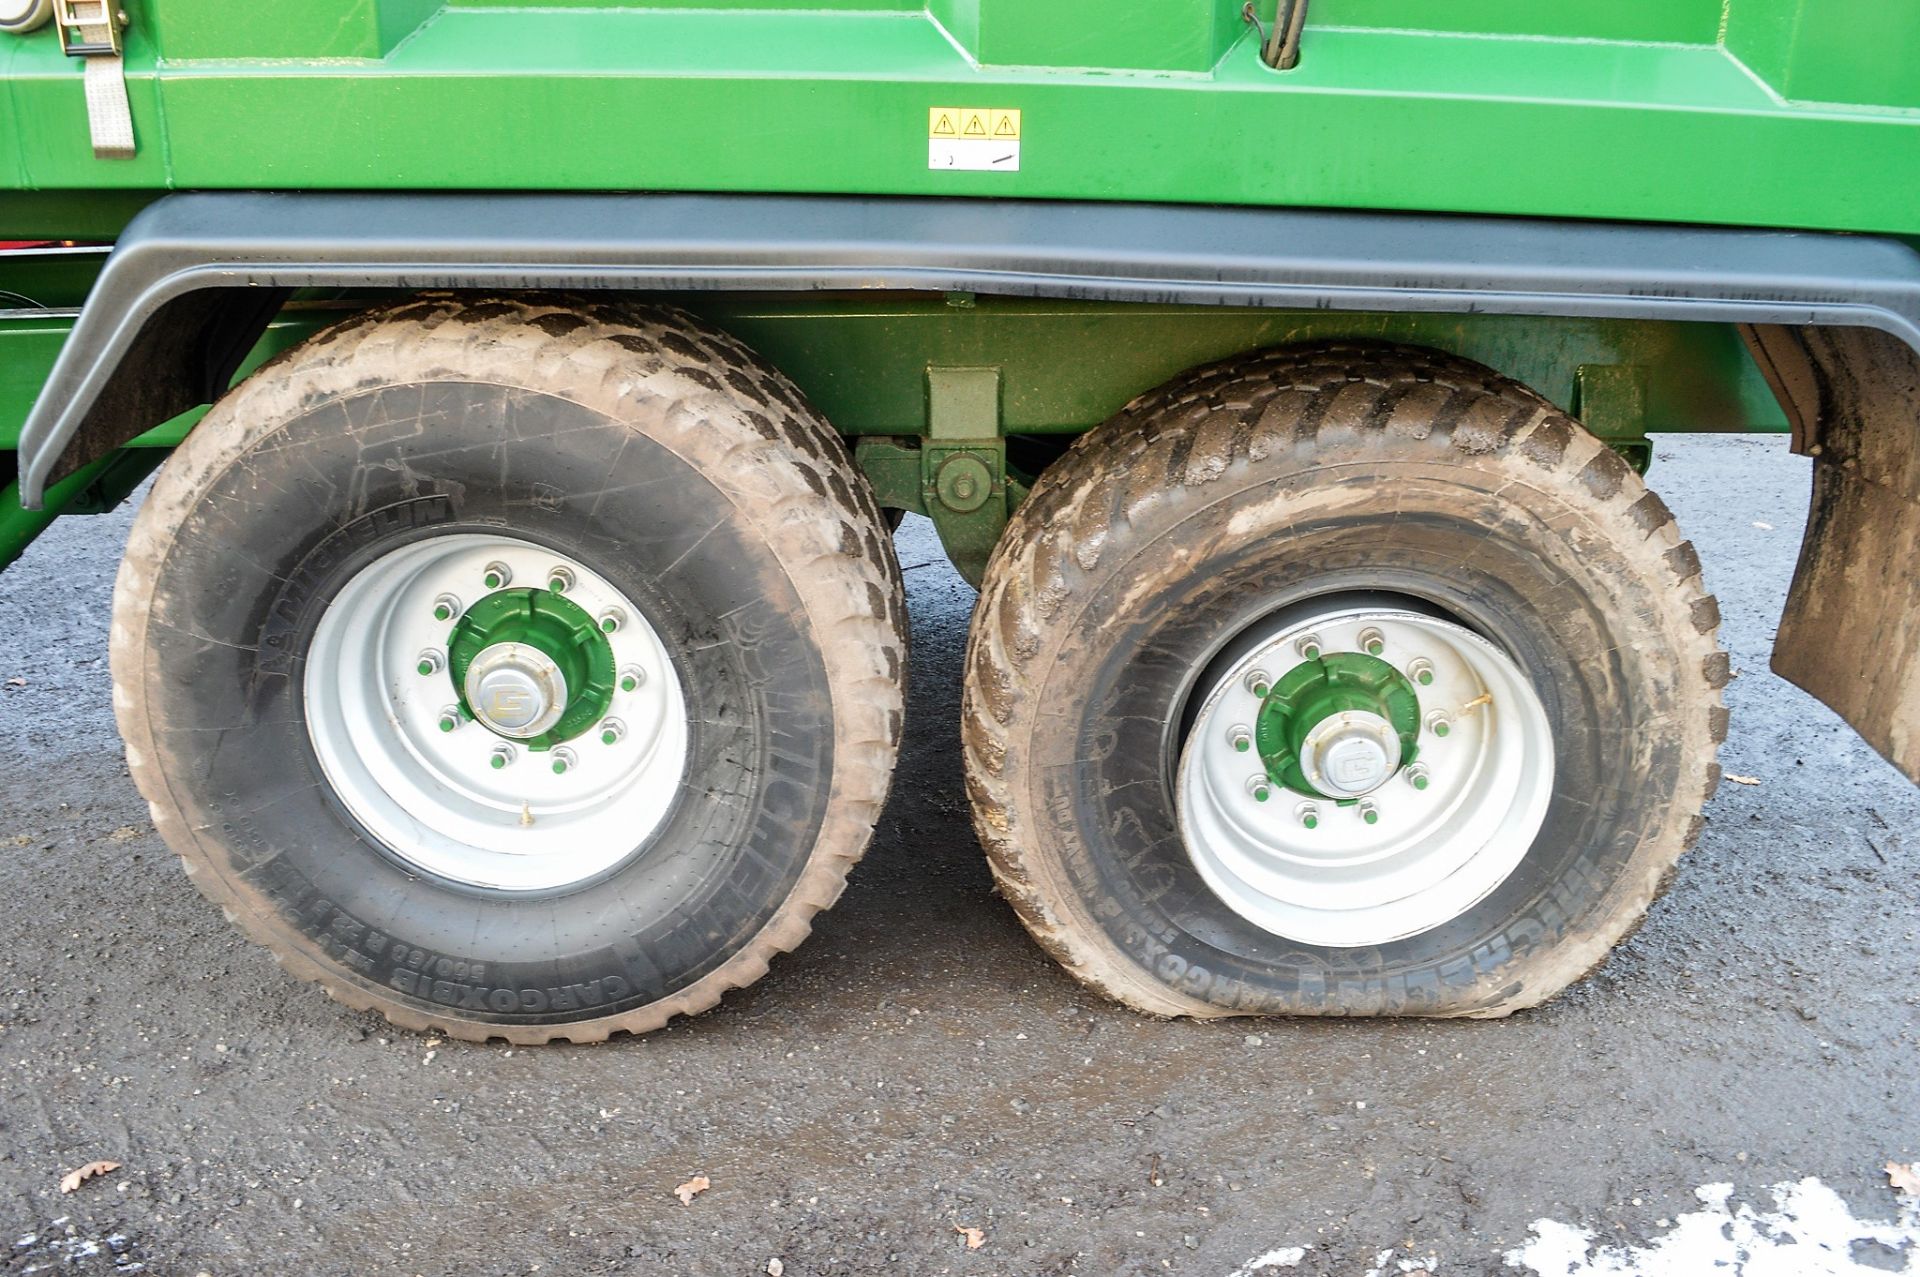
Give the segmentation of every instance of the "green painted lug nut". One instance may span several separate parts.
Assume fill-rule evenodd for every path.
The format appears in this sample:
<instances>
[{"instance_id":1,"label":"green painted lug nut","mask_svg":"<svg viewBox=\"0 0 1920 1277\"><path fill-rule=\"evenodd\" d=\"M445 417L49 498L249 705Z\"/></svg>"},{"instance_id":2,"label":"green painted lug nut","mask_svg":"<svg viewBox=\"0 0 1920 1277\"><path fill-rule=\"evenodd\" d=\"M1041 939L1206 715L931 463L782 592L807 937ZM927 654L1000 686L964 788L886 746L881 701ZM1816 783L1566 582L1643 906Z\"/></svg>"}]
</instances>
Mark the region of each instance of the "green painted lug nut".
<instances>
[{"instance_id":1,"label":"green painted lug nut","mask_svg":"<svg viewBox=\"0 0 1920 1277\"><path fill-rule=\"evenodd\" d=\"M1318 660L1323 653L1323 644L1318 635L1309 634L1300 637L1295 644L1295 650L1303 660Z\"/></svg>"},{"instance_id":2,"label":"green painted lug nut","mask_svg":"<svg viewBox=\"0 0 1920 1277\"><path fill-rule=\"evenodd\" d=\"M551 771L557 775L564 775L577 765L577 758L571 749L564 747L559 747L551 751Z\"/></svg>"},{"instance_id":3,"label":"green painted lug nut","mask_svg":"<svg viewBox=\"0 0 1920 1277\"><path fill-rule=\"evenodd\" d=\"M1378 823L1380 813L1376 805L1368 801L1362 801L1358 806L1361 817L1366 824L1371 825Z\"/></svg>"},{"instance_id":4,"label":"green painted lug nut","mask_svg":"<svg viewBox=\"0 0 1920 1277\"><path fill-rule=\"evenodd\" d=\"M1308 830L1316 829L1320 822L1319 810L1316 804L1310 803L1302 803L1295 809L1295 815L1302 827Z\"/></svg>"},{"instance_id":5,"label":"green painted lug nut","mask_svg":"<svg viewBox=\"0 0 1920 1277\"><path fill-rule=\"evenodd\" d=\"M618 609L609 609L602 613L598 620L599 628L603 633L612 634L618 631L624 623L624 614Z\"/></svg>"},{"instance_id":6,"label":"green painted lug nut","mask_svg":"<svg viewBox=\"0 0 1920 1277\"><path fill-rule=\"evenodd\" d=\"M627 732L624 723L616 718L609 717L601 722L600 737L602 743L610 746L618 743Z\"/></svg>"},{"instance_id":7,"label":"green painted lug nut","mask_svg":"<svg viewBox=\"0 0 1920 1277\"><path fill-rule=\"evenodd\" d=\"M438 673L445 665L445 656L435 648L422 651L418 658L416 668L418 673L424 677L431 676Z\"/></svg>"},{"instance_id":8,"label":"green painted lug nut","mask_svg":"<svg viewBox=\"0 0 1920 1277\"><path fill-rule=\"evenodd\" d=\"M1258 698L1265 698L1270 690L1271 686L1271 678L1264 670L1256 669L1248 673L1245 678L1245 684L1250 692Z\"/></svg>"},{"instance_id":9,"label":"green painted lug nut","mask_svg":"<svg viewBox=\"0 0 1920 1277\"><path fill-rule=\"evenodd\" d=\"M449 594L443 594L434 599L433 614L436 620L446 622L454 620L461 614L462 604L456 596Z\"/></svg>"},{"instance_id":10,"label":"green painted lug nut","mask_svg":"<svg viewBox=\"0 0 1920 1277\"><path fill-rule=\"evenodd\" d=\"M1436 710L1426 715L1426 725L1428 729L1434 736L1442 738L1446 737L1450 734L1451 726L1449 717L1441 711Z\"/></svg>"},{"instance_id":11,"label":"green painted lug nut","mask_svg":"<svg viewBox=\"0 0 1920 1277\"><path fill-rule=\"evenodd\" d=\"M1435 680L1435 671L1432 662L1423 657L1410 662L1407 668L1408 675L1417 683L1423 686L1430 686Z\"/></svg>"},{"instance_id":12,"label":"green painted lug nut","mask_svg":"<svg viewBox=\"0 0 1920 1277\"><path fill-rule=\"evenodd\" d=\"M1255 776L1248 779L1248 790L1255 801L1265 803L1271 796L1270 784L1265 776Z\"/></svg>"},{"instance_id":13,"label":"green painted lug nut","mask_svg":"<svg viewBox=\"0 0 1920 1277\"><path fill-rule=\"evenodd\" d=\"M1384 635L1378 628L1369 627L1359 632L1358 641L1363 651L1370 655L1377 657L1383 653L1386 645Z\"/></svg>"},{"instance_id":14,"label":"green painted lug nut","mask_svg":"<svg viewBox=\"0 0 1920 1277\"><path fill-rule=\"evenodd\" d=\"M502 770L515 760L516 752L512 746L503 743L494 747L489 756L489 766L496 770Z\"/></svg>"},{"instance_id":15,"label":"green painted lug nut","mask_svg":"<svg viewBox=\"0 0 1920 1277\"><path fill-rule=\"evenodd\" d=\"M484 571L483 580L486 587L490 590L498 590L506 587L511 582L512 576L510 568L503 563L495 562L487 565Z\"/></svg>"},{"instance_id":16,"label":"green painted lug nut","mask_svg":"<svg viewBox=\"0 0 1920 1277\"><path fill-rule=\"evenodd\" d=\"M462 717L456 709L449 708L442 711L438 720L438 729L444 733L450 733L458 729L462 723Z\"/></svg>"},{"instance_id":17,"label":"green painted lug nut","mask_svg":"<svg viewBox=\"0 0 1920 1277\"><path fill-rule=\"evenodd\" d=\"M639 666L630 666L622 670L620 677L620 687L622 691L630 693L635 691L645 682L645 671Z\"/></svg>"},{"instance_id":18,"label":"green painted lug nut","mask_svg":"<svg viewBox=\"0 0 1920 1277\"><path fill-rule=\"evenodd\" d=\"M1247 752L1251 749L1253 742L1252 735L1248 728L1241 726L1236 726L1230 730L1229 738L1233 748L1238 752Z\"/></svg>"},{"instance_id":19,"label":"green painted lug nut","mask_svg":"<svg viewBox=\"0 0 1920 1277\"><path fill-rule=\"evenodd\" d=\"M1411 786L1416 790L1423 791L1430 786L1430 777L1426 768L1419 764L1415 764L1405 769L1403 773Z\"/></svg>"},{"instance_id":20,"label":"green painted lug nut","mask_svg":"<svg viewBox=\"0 0 1920 1277\"><path fill-rule=\"evenodd\" d=\"M555 567L548 573L548 587L552 592L564 594L572 589L575 583L575 577L572 571L565 567Z\"/></svg>"}]
</instances>

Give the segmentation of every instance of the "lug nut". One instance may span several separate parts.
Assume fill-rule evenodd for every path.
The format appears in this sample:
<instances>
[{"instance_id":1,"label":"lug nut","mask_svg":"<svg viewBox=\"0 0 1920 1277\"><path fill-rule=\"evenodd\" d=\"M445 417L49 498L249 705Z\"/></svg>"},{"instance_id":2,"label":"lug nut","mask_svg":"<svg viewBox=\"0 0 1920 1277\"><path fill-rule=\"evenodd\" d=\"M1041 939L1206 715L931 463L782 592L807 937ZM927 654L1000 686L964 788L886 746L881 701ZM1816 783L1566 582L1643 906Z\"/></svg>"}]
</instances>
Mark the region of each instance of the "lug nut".
<instances>
[{"instance_id":1,"label":"lug nut","mask_svg":"<svg viewBox=\"0 0 1920 1277\"><path fill-rule=\"evenodd\" d=\"M1302 802L1295 810L1296 818L1303 828L1310 830L1316 829L1320 821L1320 814L1317 805L1310 802Z\"/></svg>"},{"instance_id":2,"label":"lug nut","mask_svg":"<svg viewBox=\"0 0 1920 1277\"><path fill-rule=\"evenodd\" d=\"M1429 713L1424 720L1427 728L1434 736L1443 738L1449 735L1451 728L1450 718L1442 711L1436 710Z\"/></svg>"},{"instance_id":3,"label":"lug nut","mask_svg":"<svg viewBox=\"0 0 1920 1277\"><path fill-rule=\"evenodd\" d=\"M556 566L549 571L548 578L548 587L552 592L564 594L573 588L575 581L574 573L569 569L563 566Z\"/></svg>"},{"instance_id":4,"label":"lug nut","mask_svg":"<svg viewBox=\"0 0 1920 1277\"><path fill-rule=\"evenodd\" d=\"M1432 662L1423 657L1414 659L1407 667L1407 674L1417 683L1423 686L1431 685L1435 677L1435 671Z\"/></svg>"},{"instance_id":5,"label":"lug nut","mask_svg":"<svg viewBox=\"0 0 1920 1277\"><path fill-rule=\"evenodd\" d=\"M603 633L612 634L618 631L624 623L624 613L618 608L609 608L601 614L598 620L599 628Z\"/></svg>"},{"instance_id":6,"label":"lug nut","mask_svg":"<svg viewBox=\"0 0 1920 1277\"><path fill-rule=\"evenodd\" d=\"M619 742L627 732L624 724L619 718L609 717L602 721L600 728L600 738L603 744L613 745Z\"/></svg>"},{"instance_id":7,"label":"lug nut","mask_svg":"<svg viewBox=\"0 0 1920 1277\"><path fill-rule=\"evenodd\" d=\"M1256 775L1248 779L1247 786L1249 794L1258 802L1267 802L1271 795L1271 790L1267 777L1263 775Z\"/></svg>"},{"instance_id":8,"label":"lug nut","mask_svg":"<svg viewBox=\"0 0 1920 1277\"><path fill-rule=\"evenodd\" d=\"M1316 660L1322 655L1323 645L1319 636L1315 634L1302 635L1296 640L1295 649L1299 656L1306 660Z\"/></svg>"},{"instance_id":9,"label":"lug nut","mask_svg":"<svg viewBox=\"0 0 1920 1277\"><path fill-rule=\"evenodd\" d=\"M1417 763L1404 769L1403 774L1409 783L1416 790L1426 790L1430 783L1430 776L1425 766Z\"/></svg>"},{"instance_id":10,"label":"lug nut","mask_svg":"<svg viewBox=\"0 0 1920 1277\"><path fill-rule=\"evenodd\" d=\"M457 707L449 707L442 710L438 718L438 726L440 731L444 733L450 733L458 729L465 722Z\"/></svg>"},{"instance_id":11,"label":"lug nut","mask_svg":"<svg viewBox=\"0 0 1920 1277\"><path fill-rule=\"evenodd\" d=\"M504 588L511 582L512 576L511 569L505 564L497 561L487 564L483 571L483 581L488 590L498 590Z\"/></svg>"},{"instance_id":12,"label":"lug nut","mask_svg":"<svg viewBox=\"0 0 1920 1277\"><path fill-rule=\"evenodd\" d=\"M1385 637L1382 631L1374 627L1369 627L1359 632L1358 641L1360 646L1367 654L1377 657L1385 651Z\"/></svg>"},{"instance_id":13,"label":"lug nut","mask_svg":"<svg viewBox=\"0 0 1920 1277\"><path fill-rule=\"evenodd\" d=\"M1371 826L1379 821L1379 809L1372 801L1362 800L1358 805L1358 811L1363 821Z\"/></svg>"},{"instance_id":14,"label":"lug nut","mask_svg":"<svg viewBox=\"0 0 1920 1277\"><path fill-rule=\"evenodd\" d=\"M416 669L421 676L431 676L441 671L445 665L445 657L441 652L435 649L426 649L419 654Z\"/></svg>"},{"instance_id":15,"label":"lug nut","mask_svg":"<svg viewBox=\"0 0 1920 1277\"><path fill-rule=\"evenodd\" d=\"M577 757L569 747L561 746L552 750L550 754L552 772L557 775L564 775L578 764Z\"/></svg>"},{"instance_id":16,"label":"lug nut","mask_svg":"<svg viewBox=\"0 0 1920 1277\"><path fill-rule=\"evenodd\" d=\"M440 595L434 600L433 613L435 619L444 622L455 620L463 611L459 598L449 593Z\"/></svg>"},{"instance_id":17,"label":"lug nut","mask_svg":"<svg viewBox=\"0 0 1920 1277\"><path fill-rule=\"evenodd\" d=\"M503 769L515 761L516 753L514 747L509 744L502 743L493 747L489 760L490 766L497 771Z\"/></svg>"},{"instance_id":18,"label":"lug nut","mask_svg":"<svg viewBox=\"0 0 1920 1277\"><path fill-rule=\"evenodd\" d=\"M1256 697L1263 698L1268 694L1271 684L1271 679L1264 670L1256 669L1248 673L1245 678L1245 684L1249 691Z\"/></svg>"},{"instance_id":19,"label":"lug nut","mask_svg":"<svg viewBox=\"0 0 1920 1277\"><path fill-rule=\"evenodd\" d=\"M1230 730L1229 739L1232 746L1237 752L1247 752L1251 748L1253 741L1252 735L1245 726L1236 726Z\"/></svg>"},{"instance_id":20,"label":"lug nut","mask_svg":"<svg viewBox=\"0 0 1920 1277\"><path fill-rule=\"evenodd\" d=\"M645 681L645 670L638 666L629 666L621 671L619 685L622 691L631 693L639 688Z\"/></svg>"}]
</instances>

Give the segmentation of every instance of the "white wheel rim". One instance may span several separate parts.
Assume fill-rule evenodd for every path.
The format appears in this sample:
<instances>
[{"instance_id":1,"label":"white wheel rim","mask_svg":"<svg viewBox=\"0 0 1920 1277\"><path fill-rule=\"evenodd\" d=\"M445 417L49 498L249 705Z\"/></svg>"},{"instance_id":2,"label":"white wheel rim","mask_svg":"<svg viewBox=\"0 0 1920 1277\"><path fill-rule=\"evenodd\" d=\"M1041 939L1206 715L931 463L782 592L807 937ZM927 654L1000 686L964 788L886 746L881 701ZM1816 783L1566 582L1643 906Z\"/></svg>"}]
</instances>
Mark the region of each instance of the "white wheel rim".
<instances>
[{"instance_id":1,"label":"white wheel rim","mask_svg":"<svg viewBox=\"0 0 1920 1277\"><path fill-rule=\"evenodd\" d=\"M1462 915L1499 886L1521 862L1542 826L1551 797L1554 766L1551 729L1539 698L1518 666L1492 644L1456 624L1411 611L1345 608L1290 621L1262 636L1208 689L1184 743L1174 786L1179 829L1195 868L1216 896L1241 917L1272 934L1323 947L1374 946L1428 931ZM1429 662L1432 682L1417 687L1421 720L1414 766L1391 764L1378 784L1362 776L1348 806L1272 782L1258 753L1236 749L1235 735L1257 720L1262 701L1248 684L1257 671L1277 680L1308 660L1301 643L1317 639L1322 653L1359 652L1367 630L1384 640L1378 657L1410 677L1416 660ZM1343 739L1364 741L1369 724L1356 721ZM1366 769L1370 745L1349 747ZM1425 788L1412 783L1424 768Z\"/></svg>"},{"instance_id":2,"label":"white wheel rim","mask_svg":"<svg viewBox=\"0 0 1920 1277\"><path fill-rule=\"evenodd\" d=\"M322 772L343 804L372 836L407 864L437 877L473 886L515 891L547 890L591 879L620 863L656 830L669 810L687 765L688 733L684 692L664 646L639 609L608 581L576 561L528 542L500 535L462 533L420 541L383 556L356 574L322 614L308 655L304 683L308 732ZM638 674L631 691L617 684L607 718L617 738L605 744L598 726L564 745L570 765L560 774L553 767L562 750L536 751L473 720L443 732L441 718L460 699L447 672L420 673L422 654L445 653L453 622L435 618L435 602L448 597L475 602L491 592L483 579L497 565L507 566L511 583L543 584L560 567L572 577L564 596L595 618L616 610L623 622L608 636L618 670ZM511 762L495 768L495 751L509 751Z\"/></svg>"}]
</instances>

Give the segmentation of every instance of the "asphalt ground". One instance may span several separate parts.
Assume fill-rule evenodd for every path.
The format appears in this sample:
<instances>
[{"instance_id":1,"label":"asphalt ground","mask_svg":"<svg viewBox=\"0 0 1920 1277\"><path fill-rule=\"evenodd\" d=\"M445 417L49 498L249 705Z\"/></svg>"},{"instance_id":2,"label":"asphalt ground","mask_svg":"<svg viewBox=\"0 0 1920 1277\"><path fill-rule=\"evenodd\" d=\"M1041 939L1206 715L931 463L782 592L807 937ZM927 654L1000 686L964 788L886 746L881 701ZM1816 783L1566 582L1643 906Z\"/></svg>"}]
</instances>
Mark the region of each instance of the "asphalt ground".
<instances>
[{"instance_id":1,"label":"asphalt ground","mask_svg":"<svg viewBox=\"0 0 1920 1277\"><path fill-rule=\"evenodd\" d=\"M60 521L0 582L0 888L9 934L0 962L0 1272L187 1274L1204 1274L1706 1272L1704 1255L1740 1274L1920 1272L1920 1222L1880 1168L1919 1157L1920 794L1823 707L1768 673L1766 656L1798 545L1808 473L1779 440L1665 438L1650 477L1700 548L1734 658L1727 772L1702 837L1646 923L1594 976L1548 1006L1498 1022L1159 1022L1104 1003L1055 969L996 897L969 828L958 754L958 673L973 592L947 568L922 520L899 534L913 612L913 699L895 796L843 900L800 951L713 1013L641 1039L534 1050L452 1043L397 1031L287 978L196 894L149 824L114 735L105 650L111 585L131 513ZM98 1158L123 1164L63 1195L61 1175ZM673 1189L698 1175L712 1185L683 1206Z\"/></svg>"}]
</instances>

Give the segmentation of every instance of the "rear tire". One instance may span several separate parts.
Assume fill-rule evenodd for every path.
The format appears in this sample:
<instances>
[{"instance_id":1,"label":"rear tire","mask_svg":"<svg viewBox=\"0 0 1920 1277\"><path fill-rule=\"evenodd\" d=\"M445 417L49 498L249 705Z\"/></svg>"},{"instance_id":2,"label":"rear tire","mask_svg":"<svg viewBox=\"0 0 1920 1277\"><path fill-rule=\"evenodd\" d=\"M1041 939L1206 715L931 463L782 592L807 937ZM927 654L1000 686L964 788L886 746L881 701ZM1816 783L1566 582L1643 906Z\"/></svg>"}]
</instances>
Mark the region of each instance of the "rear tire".
<instances>
[{"instance_id":1,"label":"rear tire","mask_svg":"<svg viewBox=\"0 0 1920 1277\"><path fill-rule=\"evenodd\" d=\"M970 638L962 736L976 826L1002 891L1039 942L1079 979L1141 1010L1164 1015L1299 1014L1500 1015L1541 1002L1590 970L1640 919L1694 835L1716 781L1727 661L1714 642L1718 611L1667 509L1615 453L1534 393L1479 366L1431 352L1358 344L1268 352L1195 372L1136 401L1047 471L1017 514L988 569ZM1386 879L1367 877L1368 858L1313 862L1330 826L1363 850L1375 820L1363 802L1281 791L1246 732L1205 719L1205 706L1255 680L1232 663L1243 651L1275 654L1274 693L1303 642L1286 624L1317 607L1337 618L1356 608L1387 609L1413 631L1443 633L1512 696L1447 705L1447 713L1489 713L1528 687L1543 712L1535 756L1551 741L1552 779L1530 808L1521 758L1506 793L1516 815L1484 837L1496 860L1450 897L1399 900L1401 913L1348 907ZM1253 848L1190 845L1183 759L1232 730L1223 758L1261 760L1215 792L1243 805L1247 829L1296 828ZM1416 805L1415 786L1371 779L1385 816ZM1252 863L1277 889L1219 888L1233 863ZM1400 849L1412 882L1433 841L1414 837ZM1501 720L1488 739L1527 740L1520 720ZM1266 682L1230 718L1252 724ZM1421 725L1419 745L1447 757Z\"/></svg>"},{"instance_id":2,"label":"rear tire","mask_svg":"<svg viewBox=\"0 0 1920 1277\"><path fill-rule=\"evenodd\" d=\"M886 797L902 722L904 601L890 537L844 446L784 379L729 337L682 314L588 301L430 297L356 317L291 351L224 399L169 461L137 520L117 585L112 649L116 706L133 776L199 887L294 973L406 1027L526 1044L650 1030L756 980L838 896ZM498 667L505 683L461 682L461 672ZM516 719L529 695L553 722Z\"/></svg>"}]
</instances>

